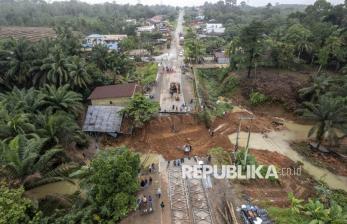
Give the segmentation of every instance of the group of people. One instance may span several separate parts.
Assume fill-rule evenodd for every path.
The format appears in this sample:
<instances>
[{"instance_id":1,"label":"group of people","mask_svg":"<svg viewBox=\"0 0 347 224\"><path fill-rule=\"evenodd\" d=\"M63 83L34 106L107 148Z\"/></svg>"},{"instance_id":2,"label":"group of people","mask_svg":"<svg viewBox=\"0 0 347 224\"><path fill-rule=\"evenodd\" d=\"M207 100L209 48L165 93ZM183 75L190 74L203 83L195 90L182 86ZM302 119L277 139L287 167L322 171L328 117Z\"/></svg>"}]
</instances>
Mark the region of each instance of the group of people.
<instances>
[{"instance_id":1,"label":"group of people","mask_svg":"<svg viewBox=\"0 0 347 224\"><path fill-rule=\"evenodd\" d=\"M139 210L140 210L142 214L146 214L150 213L154 211L153 207L154 199L151 194L146 195L144 194L138 198L137 201L137 206ZM145 170L145 175L141 176L140 181L140 185L142 189L152 185L153 180L151 174L155 173L157 171L157 167L156 164L152 163L147 167L149 168ZM160 187L159 186L156 190L156 196L158 200L158 202L161 198L162 192ZM162 209L166 206L162 200L160 206ZM148 190L151 191L151 190L152 189Z\"/></svg>"},{"instance_id":2,"label":"group of people","mask_svg":"<svg viewBox=\"0 0 347 224\"><path fill-rule=\"evenodd\" d=\"M147 195L143 195L143 196L137 199L137 203L139 208L140 208L143 213L149 213L153 212L153 202L154 200L151 195L148 195L148 197L145 196ZM160 187L157 189L156 196L158 199L158 201L161 197L162 192ZM160 207L163 209L165 206L164 202L162 201L161 200Z\"/></svg>"},{"instance_id":3,"label":"group of people","mask_svg":"<svg viewBox=\"0 0 347 224\"><path fill-rule=\"evenodd\" d=\"M154 163L153 162L150 166L149 164L148 171L150 173L154 173L156 171L156 167Z\"/></svg>"},{"instance_id":4,"label":"group of people","mask_svg":"<svg viewBox=\"0 0 347 224\"><path fill-rule=\"evenodd\" d=\"M141 188L145 188L152 184L152 178L150 175L148 179L146 178L141 178L140 183Z\"/></svg>"},{"instance_id":5,"label":"group of people","mask_svg":"<svg viewBox=\"0 0 347 224\"><path fill-rule=\"evenodd\" d=\"M181 112L189 112L191 111L191 107L188 106L184 103L179 107L175 105L172 105L172 111Z\"/></svg>"},{"instance_id":6,"label":"group of people","mask_svg":"<svg viewBox=\"0 0 347 224\"><path fill-rule=\"evenodd\" d=\"M173 165L176 166L181 166L181 164L183 164L185 160L185 158L183 158L179 159L173 160ZM168 162L167 166L169 167L170 163L170 160L168 160ZM188 159L190 159L189 157Z\"/></svg>"}]
</instances>

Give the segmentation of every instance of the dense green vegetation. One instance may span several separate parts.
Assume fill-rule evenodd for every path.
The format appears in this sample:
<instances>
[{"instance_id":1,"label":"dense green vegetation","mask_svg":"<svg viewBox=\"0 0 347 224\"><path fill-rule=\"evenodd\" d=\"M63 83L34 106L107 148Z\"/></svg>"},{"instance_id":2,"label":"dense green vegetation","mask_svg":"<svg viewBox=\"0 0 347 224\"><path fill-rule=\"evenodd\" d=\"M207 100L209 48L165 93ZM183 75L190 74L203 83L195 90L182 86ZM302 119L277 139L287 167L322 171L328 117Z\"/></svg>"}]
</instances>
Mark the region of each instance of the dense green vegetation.
<instances>
[{"instance_id":1,"label":"dense green vegetation","mask_svg":"<svg viewBox=\"0 0 347 224\"><path fill-rule=\"evenodd\" d=\"M39 221L41 215L37 211L33 203L28 199L23 197L24 190L23 188L11 189L7 188L4 183L1 183L0 188L0 224L30 223L31 221L34 223Z\"/></svg>"},{"instance_id":2,"label":"dense green vegetation","mask_svg":"<svg viewBox=\"0 0 347 224\"><path fill-rule=\"evenodd\" d=\"M346 64L346 26L347 7L343 4L334 6L324 0L318 0L312 6L308 6L303 12L296 12L289 15L281 20L277 20L277 14L273 11L271 6L266 7L268 19L264 20L253 20L248 24L240 28L236 35L233 35L230 44L230 56L232 69L248 68L248 76L251 76L251 70L257 66L262 66L295 69L299 68L304 64L312 66L318 66L317 70L328 69L343 73L343 68Z\"/></svg>"},{"instance_id":3,"label":"dense green vegetation","mask_svg":"<svg viewBox=\"0 0 347 224\"><path fill-rule=\"evenodd\" d=\"M204 111L199 114L200 119L204 122L207 127L210 127L211 123L215 117L223 116L225 112L232 110L232 106L229 102L222 100L224 99L219 97L224 96L229 96L238 85L238 80L234 77L228 75L228 69L196 69L195 72L198 79L198 87L197 91L200 98L204 107Z\"/></svg>"},{"instance_id":4,"label":"dense green vegetation","mask_svg":"<svg viewBox=\"0 0 347 224\"><path fill-rule=\"evenodd\" d=\"M0 204L1 212L0 223L31 223L35 224L44 223L71 223L116 222L127 215L131 210L135 208L136 202L135 194L138 189L138 173L140 166L140 158L138 154L131 152L126 148L115 148L99 153L91 162L90 166L84 166L70 174L71 177L80 179L82 188L84 193L76 192L76 194L71 196L62 196L48 197L44 200L38 202L40 208L46 205L51 208L51 212L45 209L46 214L40 211L36 205L28 199L23 196L24 192L24 188L9 188L2 183L0 189ZM33 141L29 144L33 145Z\"/></svg>"},{"instance_id":5,"label":"dense green vegetation","mask_svg":"<svg viewBox=\"0 0 347 224\"><path fill-rule=\"evenodd\" d=\"M67 223L116 222L127 215L135 206L135 194L138 187L137 178L139 167L139 156L129 152L127 148L113 149L101 153L86 167L85 162L69 155L68 150L74 150L84 156L83 151L89 144L89 137L81 131L80 123L84 113L87 98L92 90L97 86L116 83L137 82L145 87L151 85L155 79L157 65L151 63L136 70L136 62L125 55L125 50L136 48L138 41L144 37L129 37L129 41L120 43L122 50L117 52L98 45L90 51L81 50L80 36L71 30L84 32L125 33L131 30L118 30L127 18L148 18L156 15L159 11L169 16L176 15L176 10L172 7L120 6L115 4L93 5L73 1L48 4L42 1L6 1L0 3L0 25L38 26L55 26L57 39L43 39L35 43L22 39L17 40L9 39L0 41L0 181L5 181L1 186L0 208L5 215L1 215L0 223ZM69 196L60 195L48 196L32 203L23 196L24 192L46 184L60 181L67 181L74 184L79 184L83 191ZM143 96L137 95L124 113L133 120L136 127L140 127L151 118L153 113L158 111L159 106ZM147 41L149 45L154 37L150 36Z\"/></svg>"},{"instance_id":6,"label":"dense green vegetation","mask_svg":"<svg viewBox=\"0 0 347 224\"><path fill-rule=\"evenodd\" d=\"M177 15L176 8L167 6L146 6L138 4L134 6L128 5L121 5L114 3L97 4L93 5L78 1L68 1L48 3L42 0L7 0L0 2L0 25L5 26L43 26L56 27L64 25L68 25L77 31L88 34L93 33L121 33L133 35L136 27L134 24L125 22L128 19L134 19L141 20L149 18L159 14L166 15L173 21Z\"/></svg>"},{"instance_id":7,"label":"dense green vegetation","mask_svg":"<svg viewBox=\"0 0 347 224\"><path fill-rule=\"evenodd\" d=\"M130 101L128 105L121 111L125 116L125 117L129 118L132 122L133 127L139 128L144 126L144 124L152 118L154 114L158 112L159 110L159 103L151 100L142 95L136 94Z\"/></svg>"},{"instance_id":8,"label":"dense green vegetation","mask_svg":"<svg viewBox=\"0 0 347 224\"><path fill-rule=\"evenodd\" d=\"M92 160L90 166L81 168L70 176L81 178L81 186L87 195L80 197L72 202L72 204L65 209L59 209L50 217L45 217L40 221L44 223L91 223L95 222L106 223L110 222L115 223L128 214L131 210L135 208L136 203L136 198L135 194L139 188L138 177L138 173L140 166L140 156L124 147L111 149L101 152Z\"/></svg>"},{"instance_id":9,"label":"dense green vegetation","mask_svg":"<svg viewBox=\"0 0 347 224\"><path fill-rule=\"evenodd\" d=\"M142 66L138 66L135 73L138 80L143 87L145 89L151 86L156 80L157 75L158 71L158 64L156 63L147 63Z\"/></svg>"},{"instance_id":10,"label":"dense green vegetation","mask_svg":"<svg viewBox=\"0 0 347 224\"><path fill-rule=\"evenodd\" d=\"M192 63L201 63L203 56L223 49L230 55L230 64L229 71L241 74L246 73L249 79L257 80L257 68L270 68L284 71L289 70L299 71L308 70L314 74L307 86L298 92L296 100L300 103L299 113L316 124L309 134L317 139L318 145L325 143L331 145L338 145L340 139L347 135L347 111L346 104L347 94L346 89L347 78L346 74L347 68L347 4L332 5L324 0L318 0L312 5L306 7L286 6L281 7L268 5L263 8L254 8L242 4L238 6L221 1L215 4L204 4L203 11L205 18L204 23L214 18L214 22L220 22L227 28L225 35L220 37L198 38L199 30L188 29L185 41L185 52L186 60ZM235 87L235 81L227 82L219 78L219 70L204 72L210 75L204 75L206 82L199 80L205 91L200 91L208 109L216 101L218 96L223 96L220 90ZM247 95L251 105L258 105L272 99L257 89L251 88ZM187 22L192 22L199 13L191 9L186 16ZM241 80L247 83L247 78Z\"/></svg>"},{"instance_id":11,"label":"dense green vegetation","mask_svg":"<svg viewBox=\"0 0 347 224\"><path fill-rule=\"evenodd\" d=\"M290 208L286 208L270 207L268 209L269 214L273 220L280 224L302 223L303 224L309 223L326 224L341 224L347 222L347 216L346 197L345 193L341 193L334 191L332 191L323 186L318 186L318 191L324 191L319 198L310 199L306 202L302 200L297 198L291 193L289 195L289 199L291 206Z\"/></svg>"}]
</instances>

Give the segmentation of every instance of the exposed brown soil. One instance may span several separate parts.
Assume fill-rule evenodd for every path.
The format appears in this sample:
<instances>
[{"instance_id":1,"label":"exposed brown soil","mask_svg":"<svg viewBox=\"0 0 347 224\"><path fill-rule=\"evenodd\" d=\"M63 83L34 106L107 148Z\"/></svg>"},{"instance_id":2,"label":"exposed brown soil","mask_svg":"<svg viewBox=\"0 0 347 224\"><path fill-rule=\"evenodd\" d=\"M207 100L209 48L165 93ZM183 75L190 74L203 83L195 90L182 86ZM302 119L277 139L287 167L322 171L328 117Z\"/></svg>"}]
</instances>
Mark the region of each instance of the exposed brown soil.
<instances>
[{"instance_id":1,"label":"exposed brown soil","mask_svg":"<svg viewBox=\"0 0 347 224\"><path fill-rule=\"evenodd\" d=\"M310 149L310 148L306 142L302 142L304 143L294 143L292 144L292 148L308 159L310 161L320 167L323 167L329 170L335 174L343 176L347 176L347 158L344 158L334 153L323 153L319 151L314 149Z\"/></svg>"},{"instance_id":2,"label":"exposed brown soil","mask_svg":"<svg viewBox=\"0 0 347 224\"><path fill-rule=\"evenodd\" d=\"M163 116L157 117L150 121L145 127L140 130L136 130L133 136L122 136L116 140L104 142L104 144L112 146L121 145L126 145L140 152L155 152L163 155L167 159L172 159L181 158L184 154L182 148L184 144L190 144L192 147L192 155L206 155L209 149L216 147L222 147L227 150L231 150L231 144L227 137L228 135L237 131L240 117L243 116L251 116L246 112L238 112L236 113L228 113L222 118L217 118L213 123L212 129L216 131L215 132L213 137L209 135L208 130L203 123L199 121L197 117L193 115L181 115ZM258 117L252 122L252 132L264 132L272 129L271 121L266 118ZM250 121L245 121L242 126L242 130L246 131Z\"/></svg>"},{"instance_id":3,"label":"exposed brown soil","mask_svg":"<svg viewBox=\"0 0 347 224\"><path fill-rule=\"evenodd\" d=\"M310 78L311 71L296 72L287 70L283 71L274 69L264 68L257 69L256 76L253 71L252 78L248 79L245 72L241 72L236 74L240 80L240 86L242 94L246 99L252 91L258 91L264 94L271 99L272 103L276 102L281 104L288 110L292 111L298 108L298 104L297 100L298 96L298 90L308 85Z\"/></svg>"},{"instance_id":4,"label":"exposed brown soil","mask_svg":"<svg viewBox=\"0 0 347 224\"><path fill-rule=\"evenodd\" d=\"M53 28L45 27L17 27L13 26L15 27L1 27L0 30L0 39L4 39L7 38L12 37L16 39L24 38L30 41L35 42L40 40L44 38L54 38L56 37L56 33Z\"/></svg>"},{"instance_id":5,"label":"exposed brown soil","mask_svg":"<svg viewBox=\"0 0 347 224\"><path fill-rule=\"evenodd\" d=\"M316 181L305 173L301 173L301 176L279 176L279 182L272 182L268 180L259 180L245 181L238 183L243 186L241 188L243 194L248 196L251 201L256 204L260 204L264 203L269 204L276 206L283 207L289 206L288 197L288 193L291 192L298 198L307 199L315 194L314 186ZM255 156L259 164L263 164L265 165L272 164L279 168L294 168L298 166L298 165L288 158L278 153L264 150L251 150L251 154Z\"/></svg>"},{"instance_id":6,"label":"exposed brown soil","mask_svg":"<svg viewBox=\"0 0 347 224\"><path fill-rule=\"evenodd\" d=\"M247 112L227 113L224 118L218 118L214 121L213 126L215 133L213 137L210 136L205 126L193 115L177 115L157 117L150 122L141 130L135 132L133 136L123 136L115 142L107 142L108 145L116 146L119 145L126 145L140 152L156 152L161 154L167 159L172 159L184 157L183 151L178 149L188 143L192 145L192 155L205 155L211 147L222 147L230 152L234 148L226 136L237 131L240 116L250 116ZM239 181L230 182L233 190L239 201L244 201L245 198L250 198L253 203L260 204L265 202L274 205L283 207L288 206L288 193L292 192L298 197L306 199L314 194L313 184L314 180L303 173L301 176L291 176L281 177L279 182L273 182L266 180L259 180L243 182ZM251 152L257 159L260 164L273 164L279 168L283 167L288 168L297 166L293 161L278 153L261 150L251 150ZM257 132L265 132L274 129L270 118L257 116L255 120L253 120L252 131ZM240 130L247 131L249 123L245 120ZM174 123L176 132L172 132L172 127Z\"/></svg>"}]
</instances>

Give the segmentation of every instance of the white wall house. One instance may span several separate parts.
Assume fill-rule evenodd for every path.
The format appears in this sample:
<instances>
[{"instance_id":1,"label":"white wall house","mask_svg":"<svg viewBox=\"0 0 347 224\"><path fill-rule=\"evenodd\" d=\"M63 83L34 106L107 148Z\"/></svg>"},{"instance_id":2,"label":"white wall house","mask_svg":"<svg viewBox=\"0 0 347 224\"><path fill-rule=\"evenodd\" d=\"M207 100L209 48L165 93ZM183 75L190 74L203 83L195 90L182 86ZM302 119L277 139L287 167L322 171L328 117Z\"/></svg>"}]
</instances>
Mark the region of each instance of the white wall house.
<instances>
[{"instance_id":1,"label":"white wall house","mask_svg":"<svg viewBox=\"0 0 347 224\"><path fill-rule=\"evenodd\" d=\"M149 26L145 26L137 27L137 32L153 32L155 30L155 26L153 25Z\"/></svg>"},{"instance_id":2,"label":"white wall house","mask_svg":"<svg viewBox=\"0 0 347 224\"><path fill-rule=\"evenodd\" d=\"M206 24L206 28L205 30L206 34L223 34L225 31L225 27L223 27L223 24L219 23L208 23Z\"/></svg>"},{"instance_id":3,"label":"white wall house","mask_svg":"<svg viewBox=\"0 0 347 224\"><path fill-rule=\"evenodd\" d=\"M128 37L126 36L128 35L104 35L96 34L92 34L86 37L85 36L84 44L81 45L85 48L92 48L96 45L100 44L104 45L110 49L111 50L118 50L118 42Z\"/></svg>"}]
</instances>

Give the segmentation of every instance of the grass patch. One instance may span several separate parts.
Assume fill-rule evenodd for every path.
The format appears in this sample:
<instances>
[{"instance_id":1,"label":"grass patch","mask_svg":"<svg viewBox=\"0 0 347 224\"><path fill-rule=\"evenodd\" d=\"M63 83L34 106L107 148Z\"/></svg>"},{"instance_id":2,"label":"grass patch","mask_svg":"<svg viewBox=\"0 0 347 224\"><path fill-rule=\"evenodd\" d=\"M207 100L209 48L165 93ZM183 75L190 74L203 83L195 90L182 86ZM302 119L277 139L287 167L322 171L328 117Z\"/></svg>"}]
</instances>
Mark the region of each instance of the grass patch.
<instances>
[{"instance_id":1,"label":"grass patch","mask_svg":"<svg viewBox=\"0 0 347 224\"><path fill-rule=\"evenodd\" d=\"M140 76L140 82L142 86L146 86L150 85L156 81L156 78L158 69L158 65L155 63L148 63L138 67L136 69L136 73L139 78Z\"/></svg>"},{"instance_id":2,"label":"grass patch","mask_svg":"<svg viewBox=\"0 0 347 224\"><path fill-rule=\"evenodd\" d=\"M206 104L206 107L214 108L219 96L223 96L227 97L231 95L231 94L238 84L238 80L233 76L229 76L229 72L227 68L219 68L215 69L198 69L196 70L199 83L198 90L201 96Z\"/></svg>"},{"instance_id":3,"label":"grass patch","mask_svg":"<svg viewBox=\"0 0 347 224\"><path fill-rule=\"evenodd\" d=\"M272 220L276 223L281 224L306 224L310 222L312 220L311 219L305 216L298 214L293 213L290 208L282 208L274 207L270 207L268 208L267 209L268 213L271 219Z\"/></svg>"}]
</instances>

